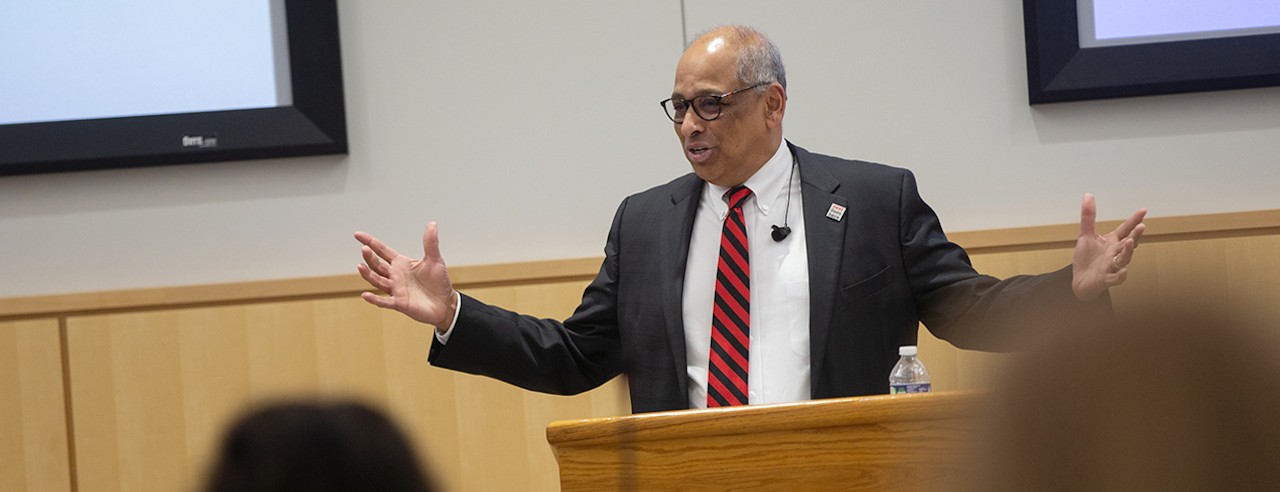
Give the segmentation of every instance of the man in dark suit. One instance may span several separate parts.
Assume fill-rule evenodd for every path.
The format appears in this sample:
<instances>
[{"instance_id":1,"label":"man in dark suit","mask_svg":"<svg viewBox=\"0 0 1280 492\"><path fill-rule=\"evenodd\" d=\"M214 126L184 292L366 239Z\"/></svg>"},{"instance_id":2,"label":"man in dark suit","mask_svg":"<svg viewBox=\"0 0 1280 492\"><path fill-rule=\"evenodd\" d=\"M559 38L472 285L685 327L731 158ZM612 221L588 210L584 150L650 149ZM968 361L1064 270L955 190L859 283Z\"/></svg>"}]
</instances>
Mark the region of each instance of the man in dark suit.
<instances>
[{"instance_id":1,"label":"man in dark suit","mask_svg":"<svg viewBox=\"0 0 1280 492\"><path fill-rule=\"evenodd\" d=\"M938 336L964 348L1001 349L1021 334L1051 326L1066 316L1100 316L1110 312L1107 288L1120 284L1144 229L1142 209L1105 237L1094 232L1095 203L1085 195L1080 235L1071 266L1048 274L997 279L975 273L961 247L947 241L936 216L918 195L913 175L906 170L812 153L783 140L782 123L786 105L785 74L777 48L757 30L729 25L709 31L693 42L679 60L672 97L664 102L694 173L627 198L618 209L605 247L606 259L575 313L563 322L537 319L487 305L453 290L440 254L436 224L429 223L424 234L424 258L418 261L400 254L366 233L356 233L366 263L358 267L363 278L388 295L363 294L366 301L437 327L429 359L433 365L489 376L532 390L568 395L589 390L625 371L634 412L640 412L884 393L899 345L914 344L919 321Z\"/></svg>"}]
</instances>

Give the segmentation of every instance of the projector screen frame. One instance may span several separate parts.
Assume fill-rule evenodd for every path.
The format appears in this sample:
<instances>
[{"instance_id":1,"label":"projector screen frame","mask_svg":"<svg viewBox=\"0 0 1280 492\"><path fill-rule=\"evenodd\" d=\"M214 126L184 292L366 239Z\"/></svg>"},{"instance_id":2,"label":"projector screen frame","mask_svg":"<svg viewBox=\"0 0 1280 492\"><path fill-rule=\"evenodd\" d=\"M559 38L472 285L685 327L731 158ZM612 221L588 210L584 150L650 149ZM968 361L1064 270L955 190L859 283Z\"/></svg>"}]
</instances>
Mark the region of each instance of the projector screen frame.
<instances>
[{"instance_id":1,"label":"projector screen frame","mask_svg":"<svg viewBox=\"0 0 1280 492\"><path fill-rule=\"evenodd\" d=\"M1280 33L1082 48L1079 41L1079 21L1076 0L1023 0L1029 103L1034 104L1263 87L1280 85Z\"/></svg>"},{"instance_id":2,"label":"projector screen frame","mask_svg":"<svg viewBox=\"0 0 1280 492\"><path fill-rule=\"evenodd\" d=\"M331 154L345 154L348 150L336 0L284 0L292 103L276 107L0 125L0 176L74 171Z\"/></svg>"}]
</instances>

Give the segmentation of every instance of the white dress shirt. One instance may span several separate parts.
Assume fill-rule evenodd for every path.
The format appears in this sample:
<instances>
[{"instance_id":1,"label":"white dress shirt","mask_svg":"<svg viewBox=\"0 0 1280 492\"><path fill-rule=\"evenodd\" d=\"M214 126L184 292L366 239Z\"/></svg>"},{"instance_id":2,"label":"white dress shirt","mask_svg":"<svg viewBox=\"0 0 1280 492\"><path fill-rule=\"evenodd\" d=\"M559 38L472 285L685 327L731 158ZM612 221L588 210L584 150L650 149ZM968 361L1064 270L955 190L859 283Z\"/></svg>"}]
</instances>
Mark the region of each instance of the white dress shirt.
<instances>
[{"instance_id":1,"label":"white dress shirt","mask_svg":"<svg viewBox=\"0 0 1280 492\"><path fill-rule=\"evenodd\" d=\"M810 399L809 294L807 255L800 182L793 158L785 141L771 159L744 184L754 192L743 207L749 246L750 280L750 330L748 398L750 404L790 402ZM687 357L688 393L691 408L706 408L706 391L715 279L723 224L729 210L725 197L727 188L707 183L700 198L688 252L683 294L683 317ZM778 243L771 238L772 225L791 227L792 233Z\"/></svg>"}]
</instances>

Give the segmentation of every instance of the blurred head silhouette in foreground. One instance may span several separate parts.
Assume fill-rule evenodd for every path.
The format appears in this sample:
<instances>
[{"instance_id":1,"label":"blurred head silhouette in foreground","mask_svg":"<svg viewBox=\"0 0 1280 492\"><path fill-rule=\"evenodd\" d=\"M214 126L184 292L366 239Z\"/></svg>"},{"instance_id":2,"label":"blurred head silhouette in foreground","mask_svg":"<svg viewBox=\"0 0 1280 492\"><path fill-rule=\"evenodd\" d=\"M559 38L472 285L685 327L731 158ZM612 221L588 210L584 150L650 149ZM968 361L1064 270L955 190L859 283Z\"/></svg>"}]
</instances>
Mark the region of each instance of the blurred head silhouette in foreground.
<instances>
[{"instance_id":1,"label":"blurred head silhouette in foreground","mask_svg":"<svg viewBox=\"0 0 1280 492\"><path fill-rule=\"evenodd\" d=\"M1086 327L1023 357L1011 367L1007 383L996 387L992 424L987 432L993 452L985 454L986 490L1248 490L1280 486L1280 323L1183 305L1144 307L1110 327Z\"/></svg>"},{"instance_id":2,"label":"blurred head silhouette in foreground","mask_svg":"<svg viewBox=\"0 0 1280 492\"><path fill-rule=\"evenodd\" d=\"M205 487L206 492L303 491L351 491L424 492L434 490L419 465L410 443L397 427L379 411L358 403L318 403L290 402L262 407L243 416L228 430Z\"/></svg>"}]
</instances>

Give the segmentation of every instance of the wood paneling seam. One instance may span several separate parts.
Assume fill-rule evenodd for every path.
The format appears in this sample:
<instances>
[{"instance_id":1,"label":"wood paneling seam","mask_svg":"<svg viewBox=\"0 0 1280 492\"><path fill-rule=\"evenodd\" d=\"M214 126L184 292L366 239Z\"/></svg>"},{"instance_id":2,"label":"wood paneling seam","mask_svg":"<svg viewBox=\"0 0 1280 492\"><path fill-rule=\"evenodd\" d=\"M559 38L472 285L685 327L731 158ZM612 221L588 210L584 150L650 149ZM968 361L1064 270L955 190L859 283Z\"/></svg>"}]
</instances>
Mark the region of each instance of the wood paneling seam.
<instances>
[{"instance_id":1,"label":"wood paneling seam","mask_svg":"<svg viewBox=\"0 0 1280 492\"><path fill-rule=\"evenodd\" d=\"M70 491L78 492L78 481L75 431L70 374L69 344L67 318L59 317L58 323L61 365L62 371L62 388L63 392L67 445Z\"/></svg>"}]
</instances>

